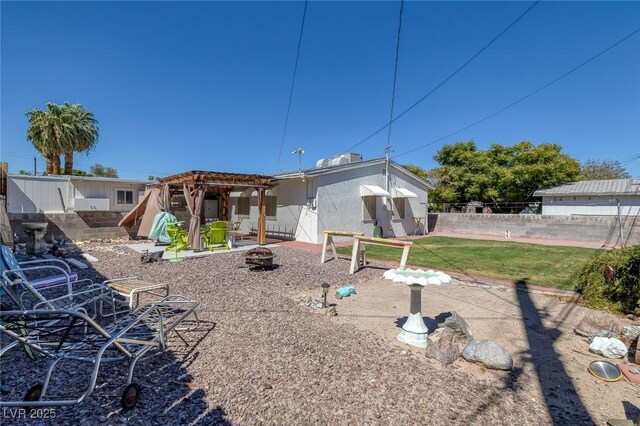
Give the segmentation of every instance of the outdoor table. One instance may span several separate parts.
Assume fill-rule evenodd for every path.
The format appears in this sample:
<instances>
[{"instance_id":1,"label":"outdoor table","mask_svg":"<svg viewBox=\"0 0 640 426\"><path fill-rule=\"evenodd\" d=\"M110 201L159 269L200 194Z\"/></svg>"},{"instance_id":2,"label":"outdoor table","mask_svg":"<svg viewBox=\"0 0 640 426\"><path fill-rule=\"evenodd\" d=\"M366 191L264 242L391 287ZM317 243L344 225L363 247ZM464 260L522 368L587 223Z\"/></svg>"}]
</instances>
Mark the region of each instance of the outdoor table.
<instances>
[{"instance_id":1,"label":"outdoor table","mask_svg":"<svg viewBox=\"0 0 640 426\"><path fill-rule=\"evenodd\" d=\"M415 346L425 348L427 345L428 328L424 322L421 312L421 298L422 290L428 285L438 285L447 284L452 281L449 276L441 272L437 272L432 270L426 271L419 269L415 270L398 268L389 270L384 273L383 277L397 283L403 283L410 287L411 291L410 296L410 312L407 320L402 327L403 331L396 337L400 341Z\"/></svg>"},{"instance_id":2,"label":"outdoor table","mask_svg":"<svg viewBox=\"0 0 640 426\"><path fill-rule=\"evenodd\" d=\"M159 284L154 284L141 280L136 277L129 277L131 278L126 278L110 280L105 281L104 284L108 286L119 295L125 297L128 303L130 309L136 308L139 304L140 293L145 293L162 298L169 296L169 288L168 284L161 283Z\"/></svg>"}]
</instances>

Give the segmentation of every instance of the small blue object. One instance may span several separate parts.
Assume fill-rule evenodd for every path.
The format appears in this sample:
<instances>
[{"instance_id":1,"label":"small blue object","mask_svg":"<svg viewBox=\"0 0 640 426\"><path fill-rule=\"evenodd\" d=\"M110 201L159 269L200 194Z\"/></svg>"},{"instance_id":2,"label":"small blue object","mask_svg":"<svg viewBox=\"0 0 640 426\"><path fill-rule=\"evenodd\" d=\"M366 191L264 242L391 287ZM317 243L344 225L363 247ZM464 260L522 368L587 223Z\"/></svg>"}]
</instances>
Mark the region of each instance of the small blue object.
<instances>
[{"instance_id":1,"label":"small blue object","mask_svg":"<svg viewBox=\"0 0 640 426\"><path fill-rule=\"evenodd\" d=\"M352 294L356 294L356 288L353 286L348 286L344 287L341 287L336 290L336 294L337 294L343 297L347 297L351 295Z\"/></svg>"}]
</instances>

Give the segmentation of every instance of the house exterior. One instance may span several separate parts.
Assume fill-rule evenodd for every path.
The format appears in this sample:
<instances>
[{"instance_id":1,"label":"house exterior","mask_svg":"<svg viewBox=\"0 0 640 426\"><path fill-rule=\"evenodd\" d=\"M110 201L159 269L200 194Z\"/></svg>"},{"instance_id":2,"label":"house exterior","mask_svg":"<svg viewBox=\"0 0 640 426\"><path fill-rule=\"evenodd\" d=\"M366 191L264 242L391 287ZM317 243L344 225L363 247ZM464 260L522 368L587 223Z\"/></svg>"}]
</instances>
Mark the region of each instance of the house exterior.
<instances>
[{"instance_id":1,"label":"house exterior","mask_svg":"<svg viewBox=\"0 0 640 426\"><path fill-rule=\"evenodd\" d=\"M594 216L637 216L640 212L640 179L613 179L609 180L596 180L573 182L550 188L538 189L533 195L542 198L542 215L567 216L573 215Z\"/></svg>"},{"instance_id":2,"label":"house exterior","mask_svg":"<svg viewBox=\"0 0 640 426\"><path fill-rule=\"evenodd\" d=\"M363 161L359 154L345 154L329 160L320 160L314 168L293 172L273 175L273 187L266 191L266 229L269 236L320 244L325 230L342 230L362 232L370 236L401 236L424 233L427 214L427 191L432 188L427 182L389 159L388 181L385 171L385 158ZM258 213L257 191L253 190L231 192L229 199L231 221L240 222L240 229L245 232L255 230Z\"/></svg>"},{"instance_id":3,"label":"house exterior","mask_svg":"<svg viewBox=\"0 0 640 426\"><path fill-rule=\"evenodd\" d=\"M95 212L127 212L132 209L143 195L148 181L129 180L114 178L75 176L58 175L54 176L36 176L9 174L7 181L7 213L46 213Z\"/></svg>"}]
</instances>

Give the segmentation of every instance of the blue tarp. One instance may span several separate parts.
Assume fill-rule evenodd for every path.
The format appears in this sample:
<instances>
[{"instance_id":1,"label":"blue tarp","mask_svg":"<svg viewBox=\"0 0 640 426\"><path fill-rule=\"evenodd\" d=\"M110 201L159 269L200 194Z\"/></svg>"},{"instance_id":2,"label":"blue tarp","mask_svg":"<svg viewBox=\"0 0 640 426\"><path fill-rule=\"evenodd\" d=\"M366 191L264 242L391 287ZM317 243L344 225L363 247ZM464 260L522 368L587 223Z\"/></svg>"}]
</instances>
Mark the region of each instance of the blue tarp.
<instances>
[{"instance_id":1,"label":"blue tarp","mask_svg":"<svg viewBox=\"0 0 640 426\"><path fill-rule=\"evenodd\" d=\"M344 287L341 287L336 290L336 294L337 294L343 297L347 297L351 295L352 294L356 294L356 288L353 286L348 286Z\"/></svg>"},{"instance_id":2,"label":"blue tarp","mask_svg":"<svg viewBox=\"0 0 640 426\"><path fill-rule=\"evenodd\" d=\"M163 243L171 243L171 239L167 232L167 224L172 223L178 222L175 216L168 212L160 212L155 215L148 238L152 240L157 240Z\"/></svg>"}]
</instances>

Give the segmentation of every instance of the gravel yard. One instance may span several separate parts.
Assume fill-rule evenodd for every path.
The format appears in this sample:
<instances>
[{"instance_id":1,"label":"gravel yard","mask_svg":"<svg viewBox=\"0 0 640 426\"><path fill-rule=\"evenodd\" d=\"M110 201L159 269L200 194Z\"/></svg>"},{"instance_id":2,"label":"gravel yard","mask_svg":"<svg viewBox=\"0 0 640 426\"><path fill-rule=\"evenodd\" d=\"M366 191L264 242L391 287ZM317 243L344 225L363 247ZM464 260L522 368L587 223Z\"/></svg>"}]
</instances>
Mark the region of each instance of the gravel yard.
<instances>
[{"instance_id":1,"label":"gravel yard","mask_svg":"<svg viewBox=\"0 0 640 426\"><path fill-rule=\"evenodd\" d=\"M169 350L142 358L135 370L134 381L142 386L141 402L132 411L120 411L119 396L124 386L124 368L107 368L109 380L85 402L74 406L57 408L55 420L9 420L5 414L2 424L204 424L337 424L435 424L529 424L594 424L589 413L575 409L576 395L571 395L550 410L538 395L538 387L519 382L508 371L474 375L474 369L433 365L419 350L407 350L379 333L354 328L335 317L320 315L294 300L303 293L318 295L321 282L337 285L364 285L379 278L382 269L366 268L352 276L348 274L348 261L340 260L320 265L318 254L282 247L273 248L279 268L272 271L252 272L244 268L243 253L222 253L172 264L167 262L142 264L139 255L124 246L88 244L82 250L100 259L91 270L81 272L97 280L135 276L153 282L169 282L173 293L185 295L201 301L198 311L202 324L200 330L184 335L194 346L186 347L174 334ZM43 369L42 359L32 363L21 351L13 351L2 358L2 381L20 393L33 383L34 372ZM85 377L71 366L56 384L71 387Z\"/></svg>"}]
</instances>

